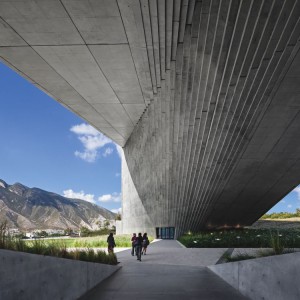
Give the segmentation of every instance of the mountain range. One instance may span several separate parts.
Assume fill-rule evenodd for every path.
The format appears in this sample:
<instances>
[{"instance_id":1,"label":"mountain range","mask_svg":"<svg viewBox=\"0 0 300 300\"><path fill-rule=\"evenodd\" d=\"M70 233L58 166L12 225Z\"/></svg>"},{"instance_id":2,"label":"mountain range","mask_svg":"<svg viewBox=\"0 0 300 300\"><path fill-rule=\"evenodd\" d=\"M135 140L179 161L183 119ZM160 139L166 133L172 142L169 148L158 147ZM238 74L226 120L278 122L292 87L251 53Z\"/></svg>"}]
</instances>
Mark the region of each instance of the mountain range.
<instances>
[{"instance_id":1,"label":"mountain range","mask_svg":"<svg viewBox=\"0 0 300 300\"><path fill-rule=\"evenodd\" d=\"M84 226L90 229L98 228L99 221L108 220L115 220L116 214L102 207L83 200L67 198L60 195L37 188L30 188L19 183L11 185L0 179L0 223L6 221L9 228L16 228L20 230L64 229L70 228L77 229Z\"/></svg>"}]
</instances>

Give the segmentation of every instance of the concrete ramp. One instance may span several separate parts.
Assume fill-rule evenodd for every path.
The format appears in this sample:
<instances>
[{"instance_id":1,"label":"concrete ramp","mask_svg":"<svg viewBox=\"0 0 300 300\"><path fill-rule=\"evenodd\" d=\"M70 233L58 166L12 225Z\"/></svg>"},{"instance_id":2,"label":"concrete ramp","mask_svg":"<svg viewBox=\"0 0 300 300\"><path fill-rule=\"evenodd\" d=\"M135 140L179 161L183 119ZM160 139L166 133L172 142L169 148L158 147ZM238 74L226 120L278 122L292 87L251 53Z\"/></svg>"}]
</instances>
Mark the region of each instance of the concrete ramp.
<instances>
[{"instance_id":1,"label":"concrete ramp","mask_svg":"<svg viewBox=\"0 0 300 300\"><path fill-rule=\"evenodd\" d=\"M220 253L226 249L210 249L210 255L208 249L192 249L182 248L177 241L162 241L155 243L149 245L147 255L142 257L142 261L137 261L136 257L131 256L130 251L128 250L118 254L118 259L121 263L123 267L119 271L99 285L84 297L80 300L95 300L118 299L123 300L142 299L187 300L191 299L224 300L231 300L248 299L207 268L205 266L205 255L207 255L207 263L213 260L218 260L219 256L216 252ZM193 250L203 250L198 252Z\"/></svg>"}]
</instances>

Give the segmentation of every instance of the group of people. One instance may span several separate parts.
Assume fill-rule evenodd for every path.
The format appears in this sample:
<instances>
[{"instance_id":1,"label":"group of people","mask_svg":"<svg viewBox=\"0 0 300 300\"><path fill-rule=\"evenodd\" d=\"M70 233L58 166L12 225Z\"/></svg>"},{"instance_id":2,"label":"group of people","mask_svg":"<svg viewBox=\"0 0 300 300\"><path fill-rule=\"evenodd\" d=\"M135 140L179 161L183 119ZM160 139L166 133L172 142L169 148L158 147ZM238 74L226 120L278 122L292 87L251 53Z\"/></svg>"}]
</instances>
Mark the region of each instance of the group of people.
<instances>
[{"instance_id":1,"label":"group of people","mask_svg":"<svg viewBox=\"0 0 300 300\"><path fill-rule=\"evenodd\" d=\"M146 232L145 234L144 232L143 237L141 233L137 233L139 234L137 236L136 233L133 233L133 235L131 239L132 246L132 250L131 252L132 256L136 255L137 256L137 260L141 261L141 255L146 255L148 245L150 243ZM114 247L116 246L115 241L113 235L113 233L110 233L107 239L108 247L108 253L113 253L114 251Z\"/></svg>"},{"instance_id":2,"label":"group of people","mask_svg":"<svg viewBox=\"0 0 300 300\"><path fill-rule=\"evenodd\" d=\"M141 233L138 233L138 237L135 232L133 235L131 239L132 245L132 249L131 253L133 257L135 255L137 256L137 260L141 261L141 255L146 255L148 244L149 246L149 240L146 232L145 234L144 232L143 237Z\"/></svg>"}]
</instances>

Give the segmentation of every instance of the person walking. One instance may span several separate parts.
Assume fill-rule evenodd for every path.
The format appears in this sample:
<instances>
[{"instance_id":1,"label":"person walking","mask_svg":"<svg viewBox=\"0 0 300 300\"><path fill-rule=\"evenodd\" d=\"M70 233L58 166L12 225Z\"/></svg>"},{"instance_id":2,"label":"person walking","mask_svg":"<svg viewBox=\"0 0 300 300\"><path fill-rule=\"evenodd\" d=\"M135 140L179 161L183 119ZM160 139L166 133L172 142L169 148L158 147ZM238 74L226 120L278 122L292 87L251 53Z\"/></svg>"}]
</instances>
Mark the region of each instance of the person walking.
<instances>
[{"instance_id":1,"label":"person walking","mask_svg":"<svg viewBox=\"0 0 300 300\"><path fill-rule=\"evenodd\" d=\"M146 232L145 234L144 232L142 246L142 250L141 254L144 255L146 255L147 247L149 244L150 243Z\"/></svg>"},{"instance_id":2,"label":"person walking","mask_svg":"<svg viewBox=\"0 0 300 300\"><path fill-rule=\"evenodd\" d=\"M136 248L135 246L136 250L137 260L141 261L141 256L142 246L143 238L141 233L138 233L138 236L136 242Z\"/></svg>"},{"instance_id":3,"label":"person walking","mask_svg":"<svg viewBox=\"0 0 300 300\"><path fill-rule=\"evenodd\" d=\"M133 232L133 235L131 239L132 247L131 255L132 255L133 257L136 252L136 248L135 250L137 237L135 232L134 234Z\"/></svg>"},{"instance_id":4,"label":"person walking","mask_svg":"<svg viewBox=\"0 0 300 300\"><path fill-rule=\"evenodd\" d=\"M116 246L115 241L113 235L113 233L110 233L107 239L108 247L108 253L114 253L114 247Z\"/></svg>"}]
</instances>

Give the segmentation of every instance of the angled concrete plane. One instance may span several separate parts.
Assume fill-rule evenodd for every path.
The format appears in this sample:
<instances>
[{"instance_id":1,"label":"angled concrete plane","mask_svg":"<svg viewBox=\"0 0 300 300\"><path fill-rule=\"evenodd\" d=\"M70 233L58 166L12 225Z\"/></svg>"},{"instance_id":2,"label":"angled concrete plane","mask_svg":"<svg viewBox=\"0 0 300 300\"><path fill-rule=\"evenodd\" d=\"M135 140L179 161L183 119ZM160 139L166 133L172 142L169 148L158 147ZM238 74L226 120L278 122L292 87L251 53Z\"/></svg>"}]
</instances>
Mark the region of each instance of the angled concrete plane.
<instances>
[{"instance_id":1,"label":"angled concrete plane","mask_svg":"<svg viewBox=\"0 0 300 300\"><path fill-rule=\"evenodd\" d=\"M117 228L120 233L144 232L164 238L173 238L189 230L195 231L205 228L250 225L299 184L300 176L300 39L300 2L296 0L224 0L33 0L0 0L0 59L4 63L120 145L124 150L122 169L123 217Z\"/></svg>"}]
</instances>

